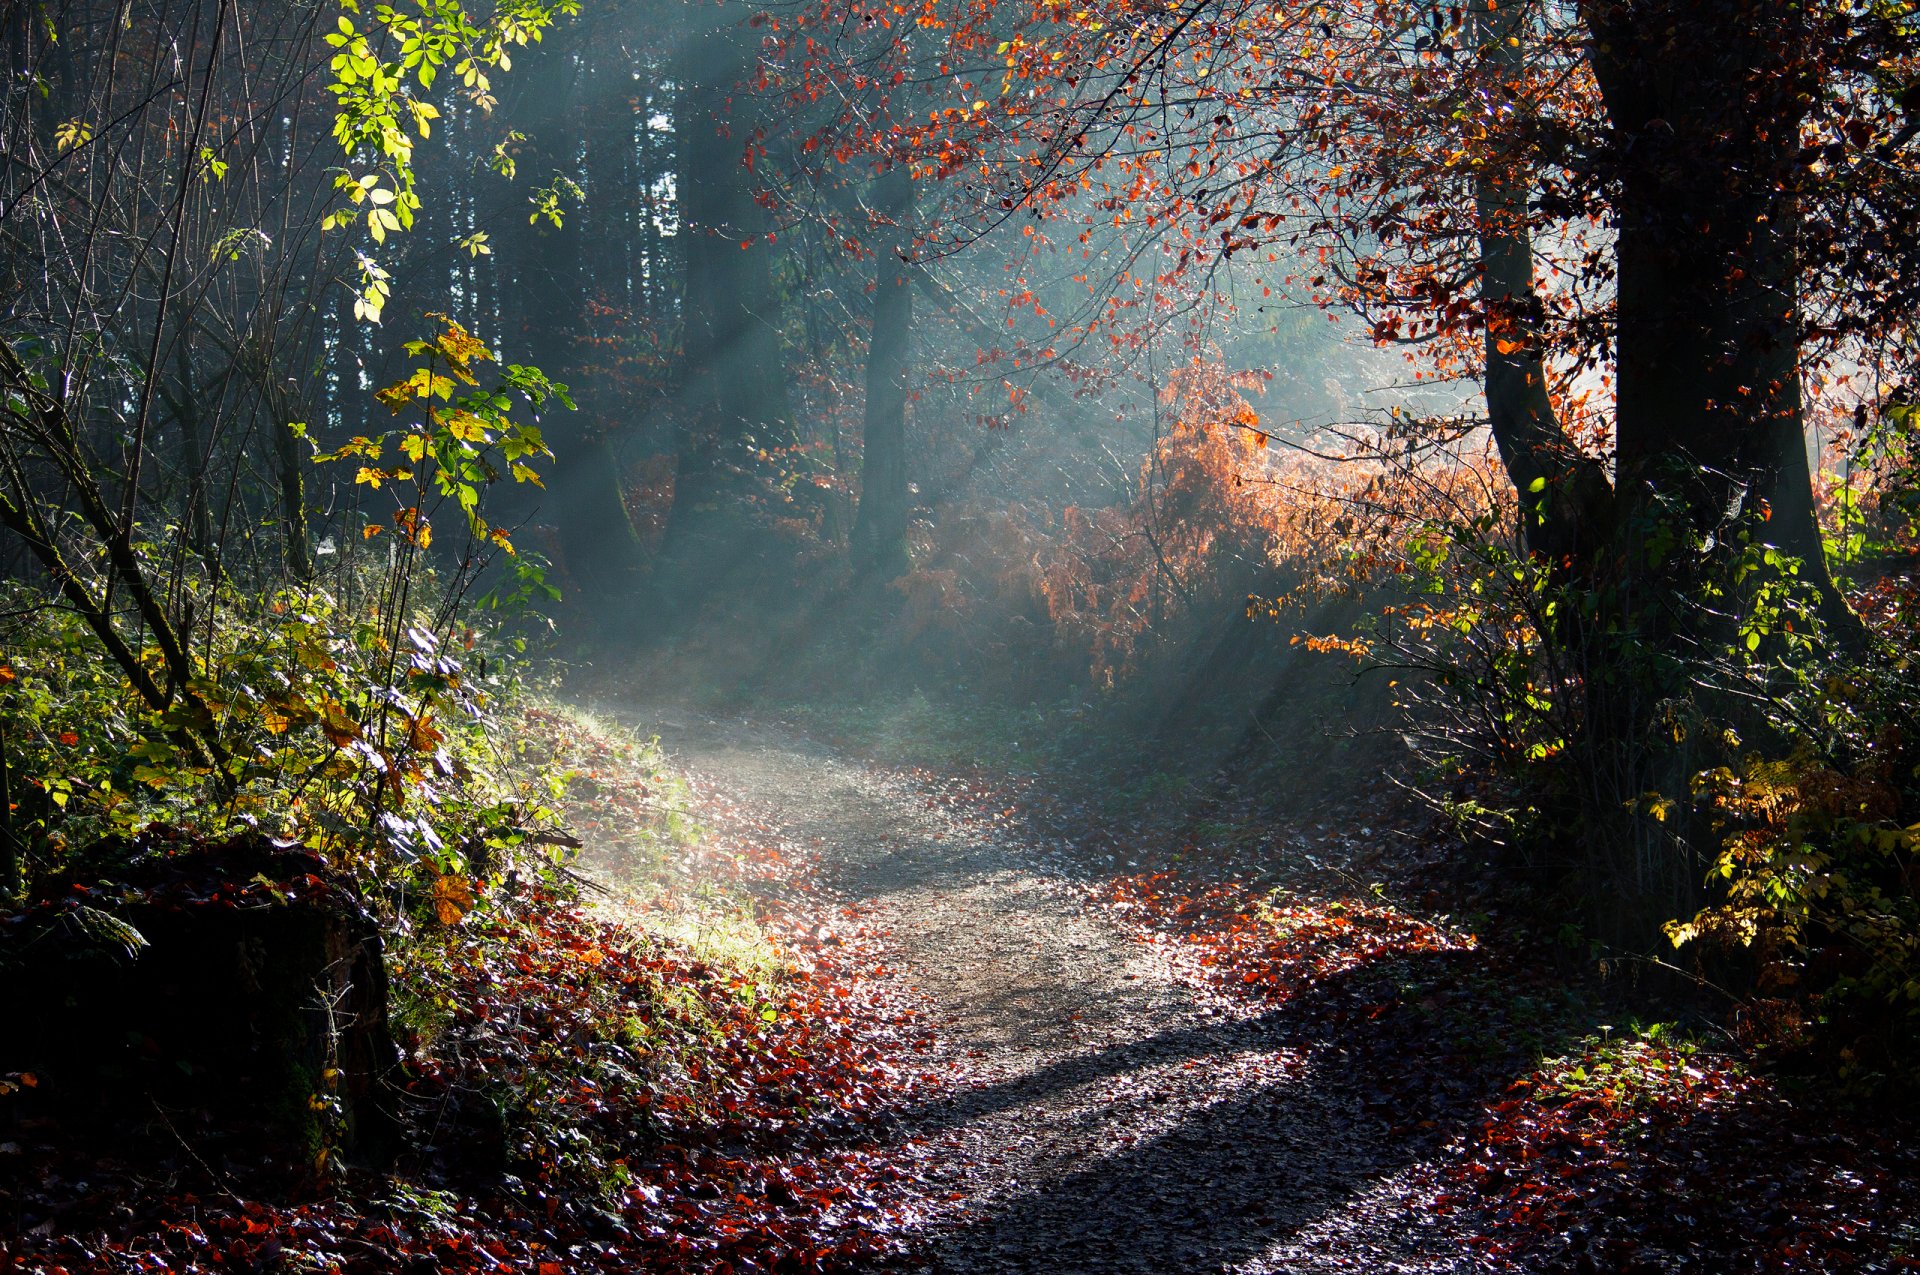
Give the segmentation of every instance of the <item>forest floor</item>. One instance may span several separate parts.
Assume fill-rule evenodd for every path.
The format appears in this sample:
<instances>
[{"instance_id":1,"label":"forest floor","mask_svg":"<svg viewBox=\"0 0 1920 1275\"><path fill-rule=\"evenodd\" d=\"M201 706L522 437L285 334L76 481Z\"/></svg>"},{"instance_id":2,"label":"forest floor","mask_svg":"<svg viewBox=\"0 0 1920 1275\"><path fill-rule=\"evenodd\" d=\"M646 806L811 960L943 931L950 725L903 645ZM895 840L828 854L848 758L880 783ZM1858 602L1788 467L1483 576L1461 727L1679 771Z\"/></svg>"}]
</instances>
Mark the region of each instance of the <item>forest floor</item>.
<instances>
[{"instance_id":1,"label":"forest floor","mask_svg":"<svg viewBox=\"0 0 1920 1275\"><path fill-rule=\"evenodd\" d=\"M1393 1176L1397 1149L1355 1085L1340 1082L1328 1060L1313 1060L1283 1023L1234 1012L1179 979L1171 956L1088 903L1088 890L1112 865L1075 855L1072 841L1025 839L1013 811L985 809L988 794L965 781L950 785L852 760L775 727L709 723L687 714L651 721L683 770L707 793L725 793L755 825L770 823L814 860L824 882L893 941L900 974L924 1000L941 1044L933 1065L949 1077L939 1094L901 1117L922 1194L921 1242L935 1269L952 1271L1461 1270L1448 1258L1425 1263L1391 1209L1353 1207L1355 1193ZM1302 1254L1333 1229L1342 1232L1339 1259L1303 1262ZM703 810L725 835L727 815Z\"/></svg>"},{"instance_id":2,"label":"forest floor","mask_svg":"<svg viewBox=\"0 0 1920 1275\"><path fill-rule=\"evenodd\" d=\"M1232 781L1107 788L1061 761L1007 774L859 738L607 697L595 714L531 705L520 728L531 751L566 761L569 819L586 843L584 892L536 890L416 932L389 965L401 1006L403 1148L391 1168L324 1171L210 1110L171 1108L102 1144L75 1137L89 1094L39 1084L34 1115L0 1127L0 1272L329 1272L337 1275L624 1272L1349 1272L1708 1273L1920 1270L1920 1160L1906 1124L1836 1102L1827 1087L1770 1075L1729 1018L1692 1013L1681 1027L1629 1017L1631 964L1596 986L1594 953L1570 926L1548 937L1498 873L1378 790L1280 813ZM670 761L634 737L658 731Z\"/></svg>"},{"instance_id":3,"label":"forest floor","mask_svg":"<svg viewBox=\"0 0 1920 1275\"><path fill-rule=\"evenodd\" d=\"M1035 783L888 767L767 724L717 721L683 708L644 716L693 781L716 835L777 836L881 943L934 1031L933 1081L909 1094L892 1142L913 1196L905 1247L937 1271L1673 1271L1917 1269L1914 1158L1889 1136L1837 1123L1754 1074L1735 1049L1707 1047L1654 1026L1608 1027L1565 984L1564 960L1503 930L1495 903L1468 923L1396 907L1377 848L1393 839L1350 809L1339 822L1263 831L1260 880L1175 838L1104 826L1087 806Z\"/></svg>"}]
</instances>

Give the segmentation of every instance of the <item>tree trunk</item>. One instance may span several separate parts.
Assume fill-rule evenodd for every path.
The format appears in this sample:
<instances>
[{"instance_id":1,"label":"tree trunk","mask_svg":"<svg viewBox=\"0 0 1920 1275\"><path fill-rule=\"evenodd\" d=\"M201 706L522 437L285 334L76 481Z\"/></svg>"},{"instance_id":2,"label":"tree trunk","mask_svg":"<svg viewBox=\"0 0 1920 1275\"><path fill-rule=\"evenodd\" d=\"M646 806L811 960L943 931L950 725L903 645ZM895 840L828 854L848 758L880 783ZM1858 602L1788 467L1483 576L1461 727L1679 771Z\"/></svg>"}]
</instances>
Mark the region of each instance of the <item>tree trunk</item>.
<instances>
[{"instance_id":1,"label":"tree trunk","mask_svg":"<svg viewBox=\"0 0 1920 1275\"><path fill-rule=\"evenodd\" d=\"M216 578L220 573L219 547L215 541L211 505L206 488L212 460L208 443L202 428L202 397L212 391L198 384L188 342L184 337L176 343L178 386L177 396L163 386L160 391L173 413L181 431L181 463L187 486L187 528L190 548Z\"/></svg>"},{"instance_id":2,"label":"tree trunk","mask_svg":"<svg viewBox=\"0 0 1920 1275\"><path fill-rule=\"evenodd\" d=\"M1485 327L1485 391L1491 432L1518 496L1523 535L1529 550L1550 560L1558 574L1584 574L1606 536L1613 494L1603 468L1571 445L1551 404L1540 327L1528 202L1532 178L1525 169L1481 169L1474 178ZM1480 40L1502 75L1521 75L1524 53L1517 41L1521 5L1490 6L1476 9Z\"/></svg>"},{"instance_id":3,"label":"tree trunk","mask_svg":"<svg viewBox=\"0 0 1920 1275\"><path fill-rule=\"evenodd\" d=\"M585 310L598 293L583 258L583 229L592 213L563 200L563 223L557 226L545 217L525 227L512 323L524 333L525 356L558 382L569 384L582 410L548 412L542 423L555 456L541 503L553 523L576 600L597 621L617 620L632 606L637 588L641 546L624 503L603 388L592 380L601 370L588 366L590 320ZM600 102L587 90L594 80L588 60L550 41L528 79L532 103L519 176L530 187L586 176L591 198L620 199L623 192L598 187L591 174L619 168L600 135L584 155L579 142L581 117L624 108L624 93L618 102ZM619 254L624 244L596 244L608 254Z\"/></svg>"},{"instance_id":4,"label":"tree trunk","mask_svg":"<svg viewBox=\"0 0 1920 1275\"><path fill-rule=\"evenodd\" d=\"M892 580L911 569L907 536L909 507L905 435L909 396L908 382L912 310L912 283L909 260L913 245L911 176L903 162L892 167L878 180L877 211L891 223L878 237L875 252L875 286L867 370L861 495L851 540L851 561L858 575Z\"/></svg>"},{"instance_id":5,"label":"tree trunk","mask_svg":"<svg viewBox=\"0 0 1920 1275\"><path fill-rule=\"evenodd\" d=\"M774 251L748 162L751 144L762 122L750 87L759 41L758 31L743 24L741 11L725 7L684 37L677 53L677 191L683 248L682 336L675 496L654 578L657 605L677 612L750 564L765 538L755 531L754 482L758 454L786 447L796 441L771 266Z\"/></svg>"},{"instance_id":6,"label":"tree trunk","mask_svg":"<svg viewBox=\"0 0 1920 1275\"><path fill-rule=\"evenodd\" d=\"M1725 648L1734 638L1725 613L1695 604L1703 584L1728 572L1741 535L1750 530L1799 559L1830 614L1850 620L1828 576L1812 499L1801 403L1794 169L1801 106L1792 67L1802 16L1763 0L1591 0L1581 6L1614 143L1601 160L1616 223L1615 470L1613 479L1573 450L1547 396L1525 170L1488 166L1475 177L1486 320L1486 390L1492 431L1518 495L1526 544L1580 595L1560 612L1549 655L1580 696L1580 735L1565 753L1564 778L1575 786L1596 920L1604 937L1637 946L1663 921L1698 906L1702 870L1693 846L1704 829L1631 813L1645 792L1682 796L1705 757L1672 717L1674 706L1699 696L1698 652ZM1497 72L1521 75L1527 6L1481 0L1475 9L1482 50Z\"/></svg>"},{"instance_id":7,"label":"tree trunk","mask_svg":"<svg viewBox=\"0 0 1920 1275\"><path fill-rule=\"evenodd\" d=\"M1617 141L1617 450L1621 496L1643 514L1677 496L1698 536L1720 536L1737 518L1765 518L1764 539L1795 557L1836 617L1846 611L1828 573L1812 498L1798 360L1801 325L1796 247L1798 130L1804 113L1796 64L1803 51L1805 17L1796 9L1762 0L1616 0L1586 5L1594 68Z\"/></svg>"}]
</instances>

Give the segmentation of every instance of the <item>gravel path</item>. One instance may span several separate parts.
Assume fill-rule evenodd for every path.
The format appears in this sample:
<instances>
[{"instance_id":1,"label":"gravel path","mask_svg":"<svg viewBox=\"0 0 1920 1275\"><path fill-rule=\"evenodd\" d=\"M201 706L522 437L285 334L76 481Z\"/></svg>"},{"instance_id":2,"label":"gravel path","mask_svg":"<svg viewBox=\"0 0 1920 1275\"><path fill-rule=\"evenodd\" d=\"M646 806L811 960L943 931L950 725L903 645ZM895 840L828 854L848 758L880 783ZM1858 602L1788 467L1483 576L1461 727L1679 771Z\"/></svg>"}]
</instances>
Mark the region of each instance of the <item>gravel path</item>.
<instances>
[{"instance_id":1,"label":"gravel path","mask_svg":"<svg viewBox=\"0 0 1920 1275\"><path fill-rule=\"evenodd\" d=\"M1399 1203L1409 1153L1386 1134L1387 1115L1369 1108L1363 1087L1341 1084L1340 1060L1288 1040L1281 1017L1239 1018L1182 988L1156 947L1138 942L1082 900L1098 865L1078 863L1070 846L1028 844L999 824L954 813L914 780L835 755L830 749L767 726L710 722L682 710L647 718L684 769L818 855L826 881L892 934L902 975L925 997L942 1042L937 1064L956 1078L944 1096L908 1114L905 1131L924 1182L923 1239L932 1270L953 1272L1446 1271L1474 1269L1457 1255L1418 1252L1419 1219Z\"/></svg>"}]
</instances>

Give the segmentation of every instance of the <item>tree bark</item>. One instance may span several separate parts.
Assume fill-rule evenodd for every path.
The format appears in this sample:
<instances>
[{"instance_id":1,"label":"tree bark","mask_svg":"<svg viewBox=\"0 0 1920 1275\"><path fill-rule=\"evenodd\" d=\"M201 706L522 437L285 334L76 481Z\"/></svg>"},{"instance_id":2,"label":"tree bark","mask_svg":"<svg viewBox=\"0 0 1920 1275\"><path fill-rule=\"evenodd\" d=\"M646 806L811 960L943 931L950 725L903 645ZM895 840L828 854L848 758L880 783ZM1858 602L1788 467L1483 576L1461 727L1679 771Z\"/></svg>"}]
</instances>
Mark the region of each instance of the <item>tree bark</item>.
<instances>
[{"instance_id":1,"label":"tree bark","mask_svg":"<svg viewBox=\"0 0 1920 1275\"><path fill-rule=\"evenodd\" d=\"M766 214L758 203L748 155L763 121L751 87L760 37L736 7L714 7L677 48L677 190L683 247L682 346L677 402L677 465L675 494L654 579L657 605L678 611L751 562L763 538L754 532L753 484L756 453L789 447L797 438L789 397Z\"/></svg>"},{"instance_id":2,"label":"tree bark","mask_svg":"<svg viewBox=\"0 0 1920 1275\"><path fill-rule=\"evenodd\" d=\"M1764 518L1764 539L1801 561L1801 577L1819 589L1828 616L1847 625L1852 619L1828 572L1812 498L1799 367L1798 166L1804 15L1795 8L1760 0L1612 0L1583 6L1593 43L1592 61L1614 135L1617 242L1617 455L1621 496L1643 513L1666 496L1682 502L1698 536L1718 536L1740 518Z\"/></svg>"},{"instance_id":3,"label":"tree bark","mask_svg":"<svg viewBox=\"0 0 1920 1275\"><path fill-rule=\"evenodd\" d=\"M1795 190L1800 103L1795 69L1799 14L1763 0L1588 0L1581 8L1612 139L1598 162L1615 218L1615 468L1612 478L1572 446L1548 396L1530 225L1531 179L1522 162L1498 154L1474 176L1486 336L1486 392L1491 430L1518 495L1526 546L1579 595L1557 613L1548 655L1580 697L1580 733L1566 777L1581 793L1589 882L1602 885L1594 917L1605 932L1635 944L1661 921L1697 906L1701 872L1687 821L1663 825L1627 812L1643 792L1683 793L1702 759L1664 717L1673 701L1695 694L1696 645L1721 650L1734 639L1729 616L1698 603L1702 586L1730 570L1741 534L1754 533L1798 559L1834 623L1852 621L1828 574L1812 497L1801 400ZM1478 0L1475 11L1481 53L1504 80L1523 76L1526 5Z\"/></svg>"},{"instance_id":4,"label":"tree bark","mask_svg":"<svg viewBox=\"0 0 1920 1275\"><path fill-rule=\"evenodd\" d=\"M875 286L867 367L861 497L851 537L851 560L857 575L891 579L907 573L911 564L907 538L909 509L905 431L909 397L908 387L912 313L911 255L913 244L911 175L904 164L896 164L878 180L876 210L888 222L875 248Z\"/></svg>"},{"instance_id":5,"label":"tree bark","mask_svg":"<svg viewBox=\"0 0 1920 1275\"><path fill-rule=\"evenodd\" d=\"M1525 168L1483 168L1475 174L1474 188L1485 317L1485 391L1491 432L1517 496L1527 548L1552 561L1557 574L1584 574L1591 568L1591 557L1607 539L1613 492L1603 467L1570 443L1551 403L1540 327L1528 202L1531 180ZM1518 33L1524 9L1514 2L1497 7L1484 1L1475 12L1480 40L1501 75L1521 75L1523 55Z\"/></svg>"}]
</instances>

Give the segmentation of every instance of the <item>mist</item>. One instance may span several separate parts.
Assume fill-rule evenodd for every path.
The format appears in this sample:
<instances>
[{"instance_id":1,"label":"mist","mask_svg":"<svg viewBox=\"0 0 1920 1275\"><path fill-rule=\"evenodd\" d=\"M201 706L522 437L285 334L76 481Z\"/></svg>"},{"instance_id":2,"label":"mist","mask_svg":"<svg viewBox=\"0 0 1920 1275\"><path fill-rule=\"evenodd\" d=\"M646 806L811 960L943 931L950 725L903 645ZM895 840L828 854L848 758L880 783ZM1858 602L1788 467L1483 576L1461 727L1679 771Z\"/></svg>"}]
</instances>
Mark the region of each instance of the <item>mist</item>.
<instances>
[{"instance_id":1,"label":"mist","mask_svg":"<svg viewBox=\"0 0 1920 1275\"><path fill-rule=\"evenodd\" d=\"M1911 5L1662 0L1435 5L1137 0L405 0L0 0L0 1170L0 1267L45 1271L851 1272L1790 1271L1910 1266L1920 1198L1911 1134L1920 1031L1920 365L1911 322L1920 293L1920 22Z\"/></svg>"}]
</instances>

